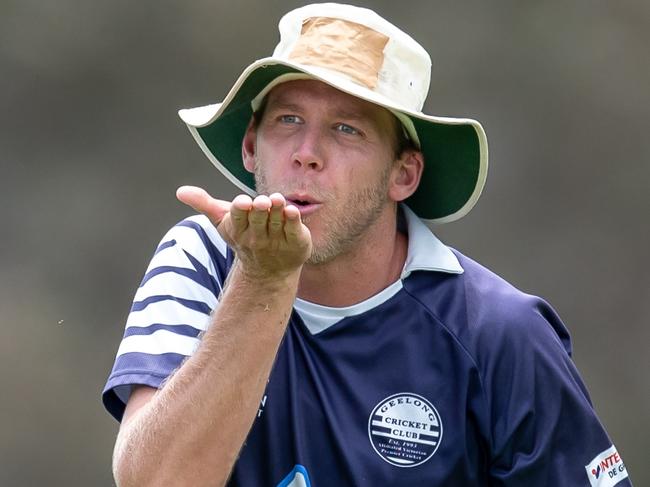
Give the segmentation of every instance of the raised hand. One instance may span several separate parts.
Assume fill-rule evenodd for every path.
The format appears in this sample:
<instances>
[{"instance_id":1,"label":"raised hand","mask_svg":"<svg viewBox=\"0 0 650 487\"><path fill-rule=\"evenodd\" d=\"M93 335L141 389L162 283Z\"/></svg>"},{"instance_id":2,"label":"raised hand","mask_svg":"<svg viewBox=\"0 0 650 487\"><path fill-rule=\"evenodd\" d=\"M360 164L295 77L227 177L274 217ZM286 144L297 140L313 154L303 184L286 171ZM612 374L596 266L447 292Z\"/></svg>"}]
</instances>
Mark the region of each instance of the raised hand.
<instances>
[{"instance_id":1,"label":"raised hand","mask_svg":"<svg viewBox=\"0 0 650 487\"><path fill-rule=\"evenodd\" d=\"M177 190L177 199L207 216L215 226L224 239L236 253L241 263L242 269L249 276L261 278L278 276L293 272L301 267L311 254L311 236L309 230L301 221L299 209L292 205L287 205L285 198L279 192L269 196L261 195L253 199L247 195L239 195L231 203L213 198L203 189L189 186L183 186Z\"/></svg>"}]
</instances>

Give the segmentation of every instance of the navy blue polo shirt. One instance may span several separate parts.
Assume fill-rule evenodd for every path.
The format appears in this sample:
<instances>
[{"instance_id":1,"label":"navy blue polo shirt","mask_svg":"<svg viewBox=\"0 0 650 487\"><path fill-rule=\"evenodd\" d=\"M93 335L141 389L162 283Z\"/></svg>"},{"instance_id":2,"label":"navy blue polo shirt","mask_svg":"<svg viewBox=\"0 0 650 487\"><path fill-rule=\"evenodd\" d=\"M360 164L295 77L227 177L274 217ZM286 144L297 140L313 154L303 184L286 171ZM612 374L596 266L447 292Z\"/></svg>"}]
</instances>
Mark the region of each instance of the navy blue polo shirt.
<instances>
[{"instance_id":1,"label":"navy blue polo shirt","mask_svg":"<svg viewBox=\"0 0 650 487\"><path fill-rule=\"evenodd\" d=\"M346 308L331 308L297 299L255 420L230 478L229 486L550 486L596 486L630 485L623 462L596 415L585 387L573 363L568 332L552 308L540 298L523 293L477 263L442 244L408 208L404 207L409 239L408 257L399 280L368 300ZM133 384L157 387L200 345L199 334L206 328L232 261L232 254L209 221L200 215L179 222L161 241L137 292L112 371L102 396L107 410L120 421Z\"/></svg>"}]
</instances>

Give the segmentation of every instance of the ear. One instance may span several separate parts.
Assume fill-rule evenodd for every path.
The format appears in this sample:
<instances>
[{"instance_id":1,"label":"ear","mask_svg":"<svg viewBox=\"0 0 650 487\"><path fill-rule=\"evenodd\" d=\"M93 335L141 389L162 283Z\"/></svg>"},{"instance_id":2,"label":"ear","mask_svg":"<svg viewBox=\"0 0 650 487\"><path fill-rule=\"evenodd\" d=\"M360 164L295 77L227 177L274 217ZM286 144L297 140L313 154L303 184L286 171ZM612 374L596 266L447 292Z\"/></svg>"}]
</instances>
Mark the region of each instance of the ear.
<instances>
[{"instance_id":1,"label":"ear","mask_svg":"<svg viewBox=\"0 0 650 487\"><path fill-rule=\"evenodd\" d=\"M416 150L409 149L403 152L399 159L395 161L395 166L393 169L388 194L391 199L396 202L405 200L415 192L420 182L424 166L424 159L422 153Z\"/></svg>"},{"instance_id":2,"label":"ear","mask_svg":"<svg viewBox=\"0 0 650 487\"><path fill-rule=\"evenodd\" d=\"M253 118L251 118L242 141L242 158L243 164L246 170L251 173L254 173L255 169L255 159L257 135L257 126Z\"/></svg>"}]
</instances>

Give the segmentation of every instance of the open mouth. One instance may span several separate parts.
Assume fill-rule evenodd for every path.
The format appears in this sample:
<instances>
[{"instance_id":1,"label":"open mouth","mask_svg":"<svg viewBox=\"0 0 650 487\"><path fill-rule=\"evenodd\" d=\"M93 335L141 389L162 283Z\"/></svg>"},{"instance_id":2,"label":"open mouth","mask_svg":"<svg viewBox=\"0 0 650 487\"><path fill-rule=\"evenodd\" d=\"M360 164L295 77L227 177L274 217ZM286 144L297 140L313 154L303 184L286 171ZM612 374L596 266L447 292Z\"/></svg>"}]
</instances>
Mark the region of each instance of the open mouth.
<instances>
[{"instance_id":1,"label":"open mouth","mask_svg":"<svg viewBox=\"0 0 650 487\"><path fill-rule=\"evenodd\" d=\"M292 204L293 204L300 207L302 206L306 206L312 203L306 200L294 199L295 200L290 200Z\"/></svg>"},{"instance_id":2,"label":"open mouth","mask_svg":"<svg viewBox=\"0 0 650 487\"><path fill-rule=\"evenodd\" d=\"M293 204L297 206L306 206L314 204L319 204L320 202L316 200L316 199L305 193L293 193L285 195L285 197L288 203Z\"/></svg>"},{"instance_id":3,"label":"open mouth","mask_svg":"<svg viewBox=\"0 0 650 487\"><path fill-rule=\"evenodd\" d=\"M296 194L291 194L286 196L287 203L296 206L300 211L301 215L306 215L315 211L321 206L321 202L318 201L306 195Z\"/></svg>"}]
</instances>

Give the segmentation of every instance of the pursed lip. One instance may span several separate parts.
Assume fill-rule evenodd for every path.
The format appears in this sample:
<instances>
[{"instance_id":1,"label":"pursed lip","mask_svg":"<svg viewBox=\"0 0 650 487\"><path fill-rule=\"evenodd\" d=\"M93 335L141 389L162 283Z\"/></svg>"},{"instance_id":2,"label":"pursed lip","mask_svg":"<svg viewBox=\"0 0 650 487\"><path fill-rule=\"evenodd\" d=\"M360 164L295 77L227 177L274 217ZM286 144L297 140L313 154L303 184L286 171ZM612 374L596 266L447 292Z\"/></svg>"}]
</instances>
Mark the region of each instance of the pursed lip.
<instances>
[{"instance_id":1,"label":"pursed lip","mask_svg":"<svg viewBox=\"0 0 650 487\"><path fill-rule=\"evenodd\" d=\"M297 207L303 217L311 214L318 210L322 206L322 202L318 201L313 197L305 193L291 193L284 196L287 201L287 203Z\"/></svg>"}]
</instances>

